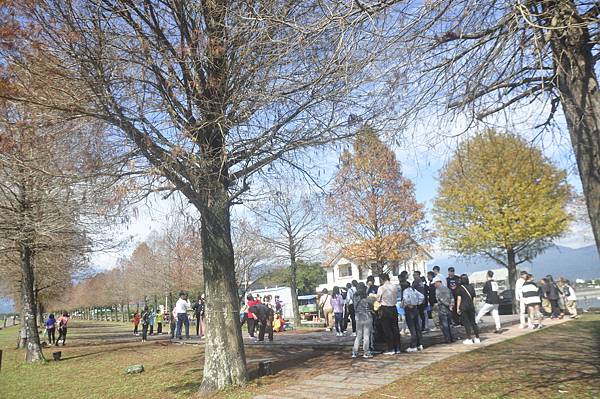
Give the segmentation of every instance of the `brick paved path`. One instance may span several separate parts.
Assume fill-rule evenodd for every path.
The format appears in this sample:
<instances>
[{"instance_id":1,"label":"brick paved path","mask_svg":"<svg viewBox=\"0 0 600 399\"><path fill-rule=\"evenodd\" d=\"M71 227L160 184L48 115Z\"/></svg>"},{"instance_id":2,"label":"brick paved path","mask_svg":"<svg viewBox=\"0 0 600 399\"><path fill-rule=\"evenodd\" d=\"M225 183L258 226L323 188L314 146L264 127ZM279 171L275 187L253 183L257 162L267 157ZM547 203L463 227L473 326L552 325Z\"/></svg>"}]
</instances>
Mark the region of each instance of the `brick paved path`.
<instances>
[{"instance_id":1,"label":"brick paved path","mask_svg":"<svg viewBox=\"0 0 600 399\"><path fill-rule=\"evenodd\" d=\"M388 384L419 369L452 356L496 343L532 332L528 329L519 329L513 317L510 321L512 325L506 327L506 321L503 321L504 333L496 334L490 331L489 320L481 336L481 343L476 345L463 345L461 341L453 344L438 344L427 347L423 352L411 353L404 353L392 356L378 355L371 359L358 358L353 360L348 356L348 362L340 364L336 369L335 374L325 372L279 390L277 396L269 395L259 395L253 399L312 399L316 398L325 399L337 399L354 397L367 391L371 391ZM552 321L548 319L544 324L548 326L559 324L569 319ZM385 376L379 372L383 367L386 371Z\"/></svg>"}]
</instances>

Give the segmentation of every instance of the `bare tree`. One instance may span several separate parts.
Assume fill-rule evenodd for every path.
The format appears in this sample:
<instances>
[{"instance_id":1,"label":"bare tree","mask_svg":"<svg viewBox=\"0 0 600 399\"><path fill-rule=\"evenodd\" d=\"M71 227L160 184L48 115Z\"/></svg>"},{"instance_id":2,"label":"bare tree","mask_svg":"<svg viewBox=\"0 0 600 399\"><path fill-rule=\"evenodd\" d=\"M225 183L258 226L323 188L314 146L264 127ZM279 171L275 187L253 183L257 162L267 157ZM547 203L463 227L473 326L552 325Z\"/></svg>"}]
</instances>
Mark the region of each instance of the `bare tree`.
<instances>
[{"instance_id":1,"label":"bare tree","mask_svg":"<svg viewBox=\"0 0 600 399\"><path fill-rule=\"evenodd\" d=\"M412 110L415 117L432 115L437 112L448 113L454 117L492 122L502 114L513 114L524 105L533 103L544 115L535 128L550 128L557 116L559 124L565 118L577 164L598 249L600 252L600 95L597 72L600 38L600 7L597 1L550 0L512 1L442 0L422 2L395 2L394 11L399 17L394 40L397 51L403 55L402 60L391 67L391 76L395 76L395 86L405 96L415 99ZM404 12L412 5L413 13Z\"/></svg>"},{"instance_id":2,"label":"bare tree","mask_svg":"<svg viewBox=\"0 0 600 399\"><path fill-rule=\"evenodd\" d=\"M85 85L85 90L77 92L55 86L52 77L42 81L48 95L31 97L25 85L11 93L11 97L98 118L116 127L147 161L150 169L163 176L197 208L201 215L201 230L204 276L207 299L207 342L202 390L210 390L232 384L244 384L247 378L245 359L239 323L230 217L230 208L249 187L251 177L274 161L299 162L291 154L308 147L324 145L354 134L347 128L348 120L369 119L386 108L372 82L378 80L378 72L368 70L386 44L385 35L372 35L370 31L387 29L385 22L369 17L361 3L332 1L263 1L256 3L220 0L197 2L182 1L80 0L51 0L38 4L29 15L40 28L35 47L52 55L57 75L70 77ZM93 106L81 101L87 94L94 98ZM52 94L58 90L64 94L58 102ZM369 5L368 10L374 11L380 5Z\"/></svg>"},{"instance_id":3,"label":"bare tree","mask_svg":"<svg viewBox=\"0 0 600 399\"><path fill-rule=\"evenodd\" d=\"M91 238L94 233L90 228L99 212L96 207L104 197L93 190L107 191L97 178L91 185L80 176L97 172L98 161L88 147L100 146L89 130L95 128L65 121L58 114L45 112L38 108L4 102L0 119L0 134L2 145L0 149L0 240L0 255L6 259L7 275L19 283L14 292L19 294L22 310L24 335L27 339L26 361L33 362L44 360L39 341L36 316L42 292L51 287L58 289L69 285L73 275L82 265L82 256L93 247ZM76 136L85 131L86 139Z\"/></svg>"},{"instance_id":4,"label":"bare tree","mask_svg":"<svg viewBox=\"0 0 600 399\"><path fill-rule=\"evenodd\" d=\"M270 187L269 194L269 199L252 208L261 224L261 236L268 246L272 248L274 257L289 263L289 283L292 294L292 304L294 315L294 322L297 327L301 322L298 301L297 276L297 262L311 254L314 249L314 243L313 239L320 228L318 217L320 208L318 199L316 196L301 192L302 188L297 186L293 188L291 181L283 181Z\"/></svg>"},{"instance_id":5,"label":"bare tree","mask_svg":"<svg viewBox=\"0 0 600 399\"><path fill-rule=\"evenodd\" d=\"M235 264L235 271L240 299L244 298L245 294L253 285L255 281L261 277L268 271L270 263L273 259L259 232L258 227L253 225L246 219L241 218L233 220L232 227L232 239L234 248Z\"/></svg>"}]
</instances>

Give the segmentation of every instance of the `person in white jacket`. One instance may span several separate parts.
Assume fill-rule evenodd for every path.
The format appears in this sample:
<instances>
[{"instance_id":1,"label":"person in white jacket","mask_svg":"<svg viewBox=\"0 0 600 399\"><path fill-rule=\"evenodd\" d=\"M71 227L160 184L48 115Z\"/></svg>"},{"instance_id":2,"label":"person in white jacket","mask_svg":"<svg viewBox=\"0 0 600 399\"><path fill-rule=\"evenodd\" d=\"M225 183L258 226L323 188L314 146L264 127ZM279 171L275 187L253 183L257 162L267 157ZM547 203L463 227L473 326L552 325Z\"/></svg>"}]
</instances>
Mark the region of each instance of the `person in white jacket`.
<instances>
[{"instance_id":1,"label":"person in white jacket","mask_svg":"<svg viewBox=\"0 0 600 399\"><path fill-rule=\"evenodd\" d=\"M519 328L523 329L528 327L526 320L527 314L525 301L523 300L522 291L523 284L525 283L528 275L528 271L521 271L519 279L517 279L515 287L515 297L519 304L519 315L520 323Z\"/></svg>"},{"instance_id":2,"label":"person in white jacket","mask_svg":"<svg viewBox=\"0 0 600 399\"><path fill-rule=\"evenodd\" d=\"M577 299L575 291L572 286L569 280L566 280L566 283L564 284L562 289L567 309L570 315L569 317L573 319L578 319L579 317L577 310Z\"/></svg>"}]
</instances>

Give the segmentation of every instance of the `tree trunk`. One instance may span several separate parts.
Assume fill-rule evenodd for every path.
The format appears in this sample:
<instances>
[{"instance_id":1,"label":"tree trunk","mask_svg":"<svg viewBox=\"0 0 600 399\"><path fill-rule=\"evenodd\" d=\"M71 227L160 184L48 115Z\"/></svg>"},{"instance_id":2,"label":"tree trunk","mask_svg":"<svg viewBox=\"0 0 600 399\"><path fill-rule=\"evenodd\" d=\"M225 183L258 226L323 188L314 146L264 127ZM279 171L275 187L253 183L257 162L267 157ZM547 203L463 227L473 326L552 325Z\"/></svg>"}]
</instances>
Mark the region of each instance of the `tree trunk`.
<instances>
[{"instance_id":1,"label":"tree trunk","mask_svg":"<svg viewBox=\"0 0 600 399\"><path fill-rule=\"evenodd\" d=\"M20 248L20 254L22 285L21 299L22 313L24 317L22 321L27 337L25 362L41 362L45 361L40 343L36 313L36 308L34 290L34 282L32 258L33 254L31 249L26 243L21 243Z\"/></svg>"},{"instance_id":2,"label":"tree trunk","mask_svg":"<svg viewBox=\"0 0 600 399\"><path fill-rule=\"evenodd\" d=\"M231 238L230 213L227 189L219 182L212 182L211 186L201 188L204 197L196 205L201 211L201 236L203 260L203 272L206 297L206 337L204 375L200 390L206 392L224 388L230 385L244 385L247 380L246 362L239 317L239 302L235 274L233 248Z\"/></svg>"},{"instance_id":3,"label":"tree trunk","mask_svg":"<svg viewBox=\"0 0 600 399\"><path fill-rule=\"evenodd\" d=\"M293 249L290 254L290 285L292 301L292 305L294 316L294 324L297 329L301 324L301 319L299 311L298 295L297 284L297 270L296 255Z\"/></svg>"},{"instance_id":4,"label":"tree trunk","mask_svg":"<svg viewBox=\"0 0 600 399\"><path fill-rule=\"evenodd\" d=\"M507 264L509 285L509 289L513 292L512 303L512 314L518 314L518 303L516 299L516 284L517 278L516 259L516 255L513 249L509 248L507 251Z\"/></svg>"},{"instance_id":5,"label":"tree trunk","mask_svg":"<svg viewBox=\"0 0 600 399\"><path fill-rule=\"evenodd\" d=\"M587 25L582 19L572 1L542 2L545 11L549 14L550 25L567 27L552 30L550 40L553 56L554 70L561 103L569 131L572 145L575 155L598 252L600 253L600 95L597 77L595 71L595 63L592 51L593 45Z\"/></svg>"}]
</instances>

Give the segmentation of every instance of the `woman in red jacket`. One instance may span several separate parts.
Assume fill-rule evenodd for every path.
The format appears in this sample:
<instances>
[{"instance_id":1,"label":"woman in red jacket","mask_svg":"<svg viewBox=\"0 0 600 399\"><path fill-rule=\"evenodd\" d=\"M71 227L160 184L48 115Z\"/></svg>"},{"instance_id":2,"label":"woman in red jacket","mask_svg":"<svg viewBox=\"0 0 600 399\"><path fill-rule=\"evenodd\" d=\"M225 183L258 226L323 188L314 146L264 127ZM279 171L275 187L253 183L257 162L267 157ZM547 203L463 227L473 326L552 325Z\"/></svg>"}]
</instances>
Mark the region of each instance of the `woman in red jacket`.
<instances>
[{"instance_id":1,"label":"woman in red jacket","mask_svg":"<svg viewBox=\"0 0 600 399\"><path fill-rule=\"evenodd\" d=\"M256 325L256 317L249 309L251 306L259 304L260 302L259 300L255 300L251 294L247 294L247 307L248 309L246 314L246 318L248 329L248 333L250 337L254 338L254 334Z\"/></svg>"}]
</instances>

